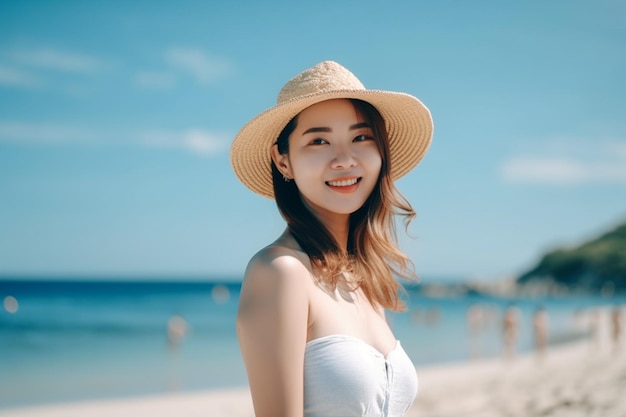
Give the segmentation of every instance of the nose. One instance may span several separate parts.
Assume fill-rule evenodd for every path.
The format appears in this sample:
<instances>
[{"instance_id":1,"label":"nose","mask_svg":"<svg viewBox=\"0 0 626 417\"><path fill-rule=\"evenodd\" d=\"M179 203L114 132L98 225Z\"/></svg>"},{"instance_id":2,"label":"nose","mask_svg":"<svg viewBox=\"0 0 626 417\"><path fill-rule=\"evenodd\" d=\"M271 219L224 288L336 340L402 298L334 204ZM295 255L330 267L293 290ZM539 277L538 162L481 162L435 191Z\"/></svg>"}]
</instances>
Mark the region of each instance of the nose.
<instances>
[{"instance_id":1,"label":"nose","mask_svg":"<svg viewBox=\"0 0 626 417\"><path fill-rule=\"evenodd\" d=\"M353 154L353 153L349 147L339 146L335 150L331 164L332 169L348 169L356 166L357 162Z\"/></svg>"}]
</instances>

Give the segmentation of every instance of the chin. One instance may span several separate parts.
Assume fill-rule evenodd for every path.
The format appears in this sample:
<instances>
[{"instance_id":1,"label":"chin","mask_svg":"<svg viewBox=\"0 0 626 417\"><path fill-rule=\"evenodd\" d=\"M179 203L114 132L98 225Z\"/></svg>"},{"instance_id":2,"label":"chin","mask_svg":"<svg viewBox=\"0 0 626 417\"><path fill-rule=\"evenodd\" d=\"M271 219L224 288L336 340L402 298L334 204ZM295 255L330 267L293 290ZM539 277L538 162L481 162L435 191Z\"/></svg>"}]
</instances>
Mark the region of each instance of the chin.
<instances>
[{"instance_id":1,"label":"chin","mask_svg":"<svg viewBox=\"0 0 626 417\"><path fill-rule=\"evenodd\" d=\"M365 203L364 201L362 204L353 206L336 208L336 210L330 209L330 211L332 211L338 214L344 214L349 215L354 213L360 209L362 208Z\"/></svg>"}]
</instances>

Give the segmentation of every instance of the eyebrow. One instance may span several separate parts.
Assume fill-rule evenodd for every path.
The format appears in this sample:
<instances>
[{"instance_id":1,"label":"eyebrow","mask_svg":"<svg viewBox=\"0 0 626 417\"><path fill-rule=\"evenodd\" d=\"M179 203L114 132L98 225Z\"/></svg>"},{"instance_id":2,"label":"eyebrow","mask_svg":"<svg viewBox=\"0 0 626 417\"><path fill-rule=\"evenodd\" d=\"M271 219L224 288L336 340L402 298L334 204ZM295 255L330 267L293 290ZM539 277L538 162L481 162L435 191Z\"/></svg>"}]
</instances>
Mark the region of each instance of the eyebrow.
<instances>
[{"instance_id":1,"label":"eyebrow","mask_svg":"<svg viewBox=\"0 0 626 417\"><path fill-rule=\"evenodd\" d=\"M304 135L310 133L314 133L323 132L327 133L332 131L332 129L328 127L312 127L304 131L302 135ZM371 126L366 122L362 122L350 126L349 130L354 130L364 128L371 128Z\"/></svg>"}]
</instances>

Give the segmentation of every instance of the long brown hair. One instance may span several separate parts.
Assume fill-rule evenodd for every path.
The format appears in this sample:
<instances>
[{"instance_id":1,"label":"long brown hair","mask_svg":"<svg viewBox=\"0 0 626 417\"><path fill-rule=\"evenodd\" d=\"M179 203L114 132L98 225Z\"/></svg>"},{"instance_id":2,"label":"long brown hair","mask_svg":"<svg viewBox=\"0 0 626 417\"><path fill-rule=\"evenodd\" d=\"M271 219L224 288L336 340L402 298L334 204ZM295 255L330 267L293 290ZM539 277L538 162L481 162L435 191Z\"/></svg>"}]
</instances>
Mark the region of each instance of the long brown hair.
<instances>
[{"instance_id":1,"label":"long brown hair","mask_svg":"<svg viewBox=\"0 0 626 417\"><path fill-rule=\"evenodd\" d=\"M304 204L294 181L285 181L281 173L272 161L272 172L274 193L277 205L282 216L286 220L290 233L310 259L314 274L319 281L328 288L334 290L346 273L350 273L371 303L392 310L404 310L404 305L397 294L401 287L395 277L410 279L415 277L411 260L398 249L394 215L403 216L406 228L415 216L415 212L409 203L396 188L390 176L388 136L382 116L371 104L361 100L349 99L358 114L368 122L372 128L375 142L381 155L382 163L377 183L363 206L350 215L350 220L347 253L343 252L330 232ZM285 127L276 141L279 153L286 155L289 151L289 137L297 125L297 115Z\"/></svg>"}]
</instances>

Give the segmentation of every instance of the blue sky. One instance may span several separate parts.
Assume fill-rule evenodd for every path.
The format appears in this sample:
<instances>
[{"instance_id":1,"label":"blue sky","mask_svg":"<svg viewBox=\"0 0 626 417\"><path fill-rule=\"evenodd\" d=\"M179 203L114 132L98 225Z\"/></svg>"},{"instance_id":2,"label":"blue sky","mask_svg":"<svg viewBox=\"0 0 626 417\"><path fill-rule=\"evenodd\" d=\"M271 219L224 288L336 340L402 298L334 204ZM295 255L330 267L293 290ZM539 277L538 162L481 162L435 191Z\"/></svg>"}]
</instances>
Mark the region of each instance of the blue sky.
<instances>
[{"instance_id":1,"label":"blue sky","mask_svg":"<svg viewBox=\"0 0 626 417\"><path fill-rule=\"evenodd\" d=\"M272 106L283 83L302 70L326 59L336 60L354 72L368 88L402 91L418 96L432 111L435 123L434 141L422 164L397 183L419 214L410 231L414 238L401 237L402 248L411 256L422 279L470 278L493 279L515 275L532 266L545 251L560 245L572 245L610 229L626 217L626 6L618 1L390 1L255 2L61 1L1 1L0 6L0 274L92 276L241 276L249 257L281 232L284 226L272 201L253 194L237 181L228 162L229 143L240 127L256 114Z\"/></svg>"}]
</instances>

